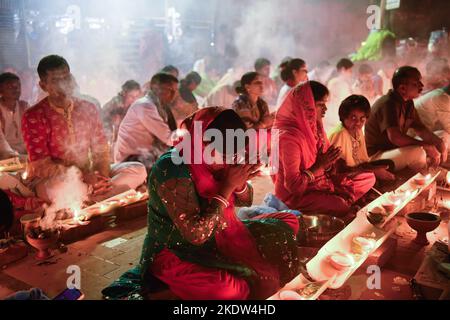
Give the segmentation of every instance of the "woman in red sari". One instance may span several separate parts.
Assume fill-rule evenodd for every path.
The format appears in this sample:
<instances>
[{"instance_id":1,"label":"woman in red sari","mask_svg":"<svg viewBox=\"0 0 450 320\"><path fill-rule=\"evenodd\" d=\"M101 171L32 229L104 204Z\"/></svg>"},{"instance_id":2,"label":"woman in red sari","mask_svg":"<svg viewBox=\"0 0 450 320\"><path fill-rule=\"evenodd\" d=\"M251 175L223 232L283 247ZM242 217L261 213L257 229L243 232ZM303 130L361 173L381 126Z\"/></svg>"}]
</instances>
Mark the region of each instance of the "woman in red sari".
<instances>
[{"instance_id":1,"label":"woman in red sari","mask_svg":"<svg viewBox=\"0 0 450 320\"><path fill-rule=\"evenodd\" d=\"M274 128L279 129L279 164L274 179L276 196L285 203L289 208L299 210L306 214L328 214L336 216L344 216L351 211L352 205L373 187L375 180L373 173L335 174L334 169L334 164L339 158L341 150L330 145L324 130L322 120L326 111L326 104L329 93L325 86L315 81L309 81L290 91L277 113Z\"/></svg>"},{"instance_id":2,"label":"woman in red sari","mask_svg":"<svg viewBox=\"0 0 450 320\"><path fill-rule=\"evenodd\" d=\"M203 108L184 121L182 126L190 133L191 141L184 137L182 142L161 157L153 167L148 179L149 200L148 205L148 228L139 266L125 274L117 281L102 291L105 297L111 299L142 299L147 290L151 290L155 278L167 285L178 298L194 300L265 299L272 295L287 282L293 279L299 272L295 236L299 229L297 217L289 213L268 214L244 221L237 219L234 206L251 206L253 195L251 184L247 183L256 170L255 165L209 163L204 159L206 144L203 140L206 129L220 130L224 138L227 129L245 129L245 125L234 111L221 108ZM234 160L236 154L219 154L216 148L214 159L231 156ZM196 141L194 133L198 127L201 123L201 141ZM191 159L190 163L180 163L179 150L185 159ZM194 159L200 159L200 163L193 163Z\"/></svg>"}]
</instances>

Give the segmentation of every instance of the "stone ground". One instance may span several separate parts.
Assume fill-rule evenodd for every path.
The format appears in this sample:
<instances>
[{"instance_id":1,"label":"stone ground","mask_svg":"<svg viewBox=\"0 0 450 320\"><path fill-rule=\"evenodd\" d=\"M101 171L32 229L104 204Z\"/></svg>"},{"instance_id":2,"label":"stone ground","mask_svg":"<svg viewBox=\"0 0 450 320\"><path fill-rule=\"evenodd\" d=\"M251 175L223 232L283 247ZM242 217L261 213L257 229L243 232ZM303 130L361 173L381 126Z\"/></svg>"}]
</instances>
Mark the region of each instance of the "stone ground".
<instances>
[{"instance_id":1,"label":"stone ground","mask_svg":"<svg viewBox=\"0 0 450 320\"><path fill-rule=\"evenodd\" d=\"M40 287L50 298L65 290L67 278L70 276L67 272L68 267L74 265L79 266L81 270L81 290L85 295L85 299L102 299L101 290L138 262L142 245L146 231L146 217L140 217L126 223L99 233L90 237L67 246L67 252L63 253L55 250L53 258L49 260L47 264L40 265L34 258L34 249L28 248L28 255L24 258L3 268L0 272L0 299L1 299L18 290L24 290L34 287ZM273 192L273 184L269 176L255 178L254 185L254 204L260 204L267 192ZM357 275L348 282L358 282ZM355 296L353 293L352 298L356 299L365 297L361 295ZM391 272L388 276L392 278L397 274ZM382 296L372 297L381 300ZM385 294L383 298L392 298ZM366 276L362 275L363 283ZM441 228L444 233L445 228ZM412 276L411 272L406 272Z\"/></svg>"}]
</instances>

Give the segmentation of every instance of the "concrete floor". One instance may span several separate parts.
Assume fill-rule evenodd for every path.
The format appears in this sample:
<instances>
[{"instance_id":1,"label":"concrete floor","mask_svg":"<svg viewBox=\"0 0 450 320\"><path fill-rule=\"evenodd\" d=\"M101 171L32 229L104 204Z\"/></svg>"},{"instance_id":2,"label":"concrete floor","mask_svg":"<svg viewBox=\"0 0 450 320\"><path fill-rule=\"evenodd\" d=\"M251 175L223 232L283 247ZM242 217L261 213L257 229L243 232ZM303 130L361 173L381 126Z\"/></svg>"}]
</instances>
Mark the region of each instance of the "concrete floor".
<instances>
[{"instance_id":1,"label":"concrete floor","mask_svg":"<svg viewBox=\"0 0 450 320\"><path fill-rule=\"evenodd\" d=\"M34 258L34 249L28 247L28 256L10 265L5 266L0 272L0 299L20 290L26 290L33 287L41 288L50 297L54 297L66 288L66 282L70 274L66 273L69 266L76 265L81 268L81 290L85 295L85 299L102 299L101 290L138 262L146 232L146 217L140 217L116 228L101 232L90 237L67 246L67 252L61 253L57 250L53 251L54 257L49 260L49 264L40 265ZM271 179L266 176L254 179L254 204L260 204L267 192L271 192L274 188Z\"/></svg>"},{"instance_id":2,"label":"concrete floor","mask_svg":"<svg viewBox=\"0 0 450 320\"><path fill-rule=\"evenodd\" d=\"M53 258L49 260L49 264L39 265L34 256L34 250L30 247L28 255L24 258L3 268L0 272L0 299L1 299L18 290L24 290L34 287L39 287L50 297L54 297L66 288L66 281L70 275L67 271L68 267L74 265L79 266L81 270L81 290L85 295L85 299L102 299L101 290L126 271L135 265L138 261L146 231L146 217L139 217L115 228L107 230L67 246L67 252L63 253L55 250ZM254 204L260 204L267 192L273 192L273 184L270 178L266 176L255 179L254 184Z\"/></svg>"}]
</instances>

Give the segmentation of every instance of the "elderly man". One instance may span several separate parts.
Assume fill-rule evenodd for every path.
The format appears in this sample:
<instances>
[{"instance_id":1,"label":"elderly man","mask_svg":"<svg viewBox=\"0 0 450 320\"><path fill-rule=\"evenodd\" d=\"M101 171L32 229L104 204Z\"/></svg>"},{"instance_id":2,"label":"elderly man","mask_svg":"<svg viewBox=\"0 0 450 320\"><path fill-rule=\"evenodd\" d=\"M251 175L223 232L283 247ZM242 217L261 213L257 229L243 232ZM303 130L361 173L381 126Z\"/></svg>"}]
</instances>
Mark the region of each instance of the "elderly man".
<instances>
[{"instance_id":1,"label":"elderly man","mask_svg":"<svg viewBox=\"0 0 450 320\"><path fill-rule=\"evenodd\" d=\"M447 160L447 146L445 141L426 128L420 119L414 107L413 99L417 98L423 89L420 72L416 68L409 66L403 66L395 71L392 81L393 89L386 95L380 98L374 105L370 116L366 124L365 137L368 151L371 161L383 159L388 159L394 162L396 172L407 167L413 170L421 170L429 165L436 166ZM421 139L412 137L406 134L412 128Z\"/></svg>"},{"instance_id":2,"label":"elderly man","mask_svg":"<svg viewBox=\"0 0 450 320\"><path fill-rule=\"evenodd\" d=\"M63 57L53 55L42 58L38 66L38 72L40 79L40 87L49 95L24 113L22 121L22 130L29 157L29 161L27 169L29 178L35 187L38 197L48 202L54 202L56 199L50 199L50 192L60 181L70 167L76 167L79 172L83 183L89 186L91 200L98 201L130 189L134 189L144 183L146 176L145 168L140 163L127 163L119 165L110 166L109 148L97 108L91 103L74 97L73 91L74 87L69 65Z\"/></svg>"},{"instance_id":3,"label":"elderly man","mask_svg":"<svg viewBox=\"0 0 450 320\"><path fill-rule=\"evenodd\" d=\"M170 107L178 95L178 80L172 75L165 73L158 73L151 78L150 85L150 90L146 96L136 101L129 109L119 128L119 132L114 157L116 162L131 161L138 161L144 164L147 169L150 169L153 164L161 154L165 152L171 143L171 132L177 129L176 122L172 113Z\"/></svg>"}]
</instances>

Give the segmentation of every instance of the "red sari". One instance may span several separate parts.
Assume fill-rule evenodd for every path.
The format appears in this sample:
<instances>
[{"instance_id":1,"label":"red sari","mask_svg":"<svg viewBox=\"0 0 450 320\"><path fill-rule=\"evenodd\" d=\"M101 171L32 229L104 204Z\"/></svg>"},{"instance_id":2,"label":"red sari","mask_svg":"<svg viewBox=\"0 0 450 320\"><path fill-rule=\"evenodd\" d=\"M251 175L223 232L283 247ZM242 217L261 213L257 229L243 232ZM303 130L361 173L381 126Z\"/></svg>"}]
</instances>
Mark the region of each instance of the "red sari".
<instances>
[{"instance_id":1,"label":"red sari","mask_svg":"<svg viewBox=\"0 0 450 320\"><path fill-rule=\"evenodd\" d=\"M306 214L330 214L339 216L347 214L352 204L364 195L375 184L375 177L373 173L341 174L332 176L326 173L320 176L315 177L315 181L311 183L304 171L310 169L315 162L320 148L325 152L330 145L325 133L322 122L316 120L316 107L309 81L290 91L278 111L275 120L274 128L279 130L279 164L274 179L276 196L292 209L297 209Z\"/></svg>"}]
</instances>

